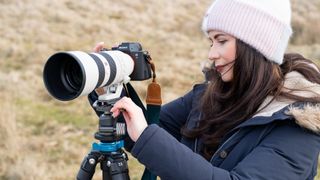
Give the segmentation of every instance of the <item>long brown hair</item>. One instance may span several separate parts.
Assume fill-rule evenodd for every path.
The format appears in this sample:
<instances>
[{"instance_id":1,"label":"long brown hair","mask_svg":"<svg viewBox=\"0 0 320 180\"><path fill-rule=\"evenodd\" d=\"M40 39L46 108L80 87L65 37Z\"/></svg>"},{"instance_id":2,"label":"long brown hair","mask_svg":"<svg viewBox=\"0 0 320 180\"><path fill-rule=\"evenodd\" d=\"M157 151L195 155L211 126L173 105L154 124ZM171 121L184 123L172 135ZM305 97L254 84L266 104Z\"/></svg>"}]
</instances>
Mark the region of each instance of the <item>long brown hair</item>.
<instances>
[{"instance_id":1,"label":"long brown hair","mask_svg":"<svg viewBox=\"0 0 320 180\"><path fill-rule=\"evenodd\" d=\"M275 97L282 96L298 101L320 102L320 97L316 98L306 98L286 93L281 91L284 83L284 77L288 72L297 71L306 77L309 81L320 84L320 78L319 69L314 68L309 64L313 64L312 61L306 59L298 54L285 54L284 61L281 66L268 60L260 53L248 45L238 39L236 42L236 59L233 72L234 76L232 82L226 83L222 81L217 72L213 70L209 72L211 78L206 90L203 95L200 107L201 114L201 119L197 128L189 130L185 126L182 130L182 134L188 138L201 138L203 142L203 146L200 153L208 160L216 150L224 135L233 128L253 116L269 94Z\"/></svg>"}]
</instances>

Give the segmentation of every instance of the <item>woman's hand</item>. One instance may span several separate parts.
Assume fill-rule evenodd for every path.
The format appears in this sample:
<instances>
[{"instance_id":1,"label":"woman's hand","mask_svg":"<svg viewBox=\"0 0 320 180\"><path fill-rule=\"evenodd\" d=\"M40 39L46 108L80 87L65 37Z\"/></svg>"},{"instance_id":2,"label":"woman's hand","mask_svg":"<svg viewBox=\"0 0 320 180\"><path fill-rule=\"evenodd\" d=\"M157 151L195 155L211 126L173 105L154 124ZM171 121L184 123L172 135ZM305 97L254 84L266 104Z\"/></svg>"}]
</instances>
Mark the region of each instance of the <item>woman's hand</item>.
<instances>
[{"instance_id":1,"label":"woman's hand","mask_svg":"<svg viewBox=\"0 0 320 180\"><path fill-rule=\"evenodd\" d=\"M128 134L133 141L136 142L146 127L148 126L142 110L142 109L135 104L131 99L127 97L123 97L123 98L116 102L111 111L113 113L113 117L116 117L122 112L126 122Z\"/></svg>"},{"instance_id":2,"label":"woman's hand","mask_svg":"<svg viewBox=\"0 0 320 180\"><path fill-rule=\"evenodd\" d=\"M102 50L104 47L104 42L100 42L98 43L97 43L95 47L93 49L94 52L98 52Z\"/></svg>"}]
</instances>

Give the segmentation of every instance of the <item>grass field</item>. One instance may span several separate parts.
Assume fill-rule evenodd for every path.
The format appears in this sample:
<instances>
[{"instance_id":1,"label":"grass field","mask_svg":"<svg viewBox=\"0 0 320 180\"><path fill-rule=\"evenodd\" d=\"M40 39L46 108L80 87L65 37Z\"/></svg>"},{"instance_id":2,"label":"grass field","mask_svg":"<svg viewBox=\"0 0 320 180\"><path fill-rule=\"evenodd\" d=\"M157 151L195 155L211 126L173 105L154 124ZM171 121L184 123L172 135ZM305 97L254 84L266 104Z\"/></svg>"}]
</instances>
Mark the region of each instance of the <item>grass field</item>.
<instances>
[{"instance_id":1,"label":"grass field","mask_svg":"<svg viewBox=\"0 0 320 180\"><path fill-rule=\"evenodd\" d=\"M42 79L42 72L44 64L49 56L58 51L65 50L78 50L90 52L96 43L102 41L109 47L124 41L134 41L141 42L144 48L150 52L157 66L158 81L162 86L162 93L163 101L167 102L187 92L193 84L203 81L200 69L200 61L206 59L209 44L200 29L202 15L212 0L199 0L195 1L187 0L141 0L95 1L81 0L77 1L67 0L44 0L40 1L28 0L0 0L0 16L1 20L0 29L0 101L0 179L17 180L53 179L57 180L74 179L83 157L87 154L94 139L93 134L97 129L98 123L97 118L84 96L69 102L60 102L49 96L45 89ZM320 37L318 33L320 29L320 0L292 0L292 6L294 10L292 23L294 28L294 33L288 51L301 53L313 60L320 63ZM143 168L134 158L130 157L130 175L132 179L140 179ZM132 82L143 99L144 98L147 84L151 81ZM101 179L100 170L97 170L94 179Z\"/></svg>"}]
</instances>

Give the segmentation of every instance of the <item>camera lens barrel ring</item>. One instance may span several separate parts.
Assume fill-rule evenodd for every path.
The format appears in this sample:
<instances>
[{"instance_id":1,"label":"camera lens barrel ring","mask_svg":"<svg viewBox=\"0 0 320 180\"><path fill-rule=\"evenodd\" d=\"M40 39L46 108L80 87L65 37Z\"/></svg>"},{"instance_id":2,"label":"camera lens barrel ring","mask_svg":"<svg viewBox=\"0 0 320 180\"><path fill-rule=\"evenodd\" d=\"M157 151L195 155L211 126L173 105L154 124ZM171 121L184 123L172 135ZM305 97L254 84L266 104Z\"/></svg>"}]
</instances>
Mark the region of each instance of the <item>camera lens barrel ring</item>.
<instances>
[{"instance_id":1,"label":"camera lens barrel ring","mask_svg":"<svg viewBox=\"0 0 320 180\"><path fill-rule=\"evenodd\" d=\"M96 63L98 67L99 75L98 81L96 86L94 87L96 88L100 87L102 84L105 77L105 68L102 61L99 58L99 57L92 53L90 54L89 54Z\"/></svg>"},{"instance_id":2,"label":"camera lens barrel ring","mask_svg":"<svg viewBox=\"0 0 320 180\"><path fill-rule=\"evenodd\" d=\"M109 65L110 71L110 76L108 82L106 84L107 86L111 84L115 79L117 71L117 67L115 63L113 58L108 54L104 52L99 53L106 59Z\"/></svg>"}]
</instances>

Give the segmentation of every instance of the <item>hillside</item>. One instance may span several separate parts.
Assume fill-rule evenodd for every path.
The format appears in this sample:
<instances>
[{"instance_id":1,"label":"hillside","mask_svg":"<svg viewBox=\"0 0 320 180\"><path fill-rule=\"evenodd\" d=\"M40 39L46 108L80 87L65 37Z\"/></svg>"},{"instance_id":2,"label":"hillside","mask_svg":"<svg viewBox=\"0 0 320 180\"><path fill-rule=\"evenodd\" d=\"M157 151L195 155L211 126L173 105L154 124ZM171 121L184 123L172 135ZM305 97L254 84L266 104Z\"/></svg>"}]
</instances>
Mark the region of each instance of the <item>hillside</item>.
<instances>
[{"instance_id":1,"label":"hillside","mask_svg":"<svg viewBox=\"0 0 320 180\"><path fill-rule=\"evenodd\" d=\"M40 1L26 0L0 0L0 34L1 38L0 45L0 140L0 179L73 179L78 170L81 161L90 149L91 142L94 141L93 134L96 130L98 121L84 96L72 102L60 102L50 97L44 87L42 79L43 66L49 56L58 51L64 50L78 50L90 52L96 43L102 41L110 47L125 41L134 41L139 42L143 45L144 49L149 51L157 66L158 80L162 87L163 101L167 102L187 92L193 84L203 81L200 69L200 61L206 59L209 44L200 29L201 19L211 0L140 0L96 1L80 0L76 1L68 0L44 0ZM319 62L320 58L320 37L318 33L320 29L320 0L293 0L292 6L294 10L292 23L294 28L294 32L288 52L300 52L309 58ZM134 179L139 179L142 168L132 157L130 161L130 176ZM151 81L132 82L142 97L144 97L147 84ZM97 170L95 179L100 179L100 170Z\"/></svg>"}]
</instances>

